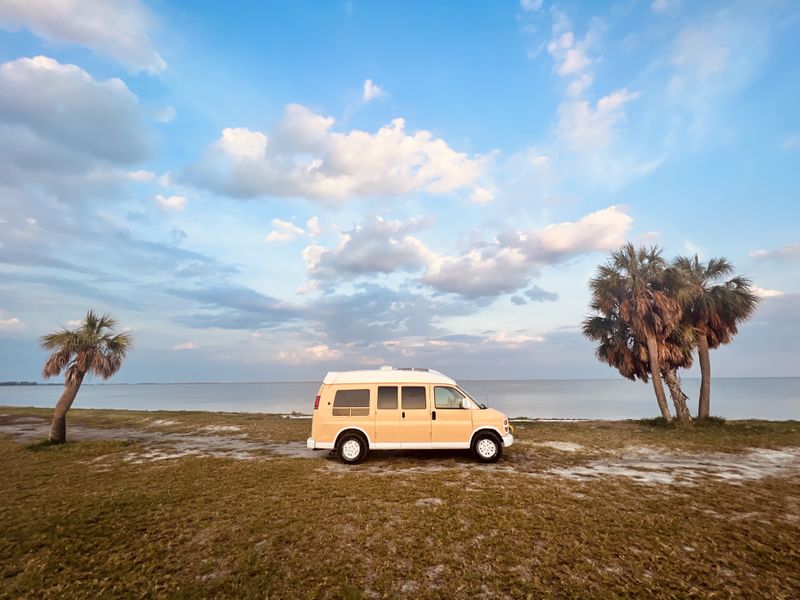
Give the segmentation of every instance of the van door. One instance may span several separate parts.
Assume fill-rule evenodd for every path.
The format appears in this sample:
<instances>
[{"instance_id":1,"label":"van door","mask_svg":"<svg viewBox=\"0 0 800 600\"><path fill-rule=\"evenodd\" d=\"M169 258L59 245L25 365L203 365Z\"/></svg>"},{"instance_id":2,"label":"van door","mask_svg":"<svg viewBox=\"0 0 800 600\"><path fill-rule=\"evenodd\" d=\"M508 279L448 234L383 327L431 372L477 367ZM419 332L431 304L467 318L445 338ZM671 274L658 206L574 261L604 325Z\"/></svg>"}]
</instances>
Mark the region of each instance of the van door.
<instances>
[{"instance_id":1,"label":"van door","mask_svg":"<svg viewBox=\"0 0 800 600\"><path fill-rule=\"evenodd\" d=\"M399 387L395 385L393 386L377 386L377 401L375 415L375 442L378 444L390 443L399 444L401 440L400 425L401 413L399 399Z\"/></svg>"},{"instance_id":2,"label":"van door","mask_svg":"<svg viewBox=\"0 0 800 600\"><path fill-rule=\"evenodd\" d=\"M416 386L409 386L403 385L401 389L401 407L400 430L402 448L431 448L431 416L427 394L427 386L422 385Z\"/></svg>"},{"instance_id":3,"label":"van door","mask_svg":"<svg viewBox=\"0 0 800 600\"><path fill-rule=\"evenodd\" d=\"M460 444L468 448L473 428L472 419L473 411L465 407L464 395L452 386L438 386L433 386L433 406L431 415L432 421L432 440L434 444L439 443Z\"/></svg>"}]
</instances>

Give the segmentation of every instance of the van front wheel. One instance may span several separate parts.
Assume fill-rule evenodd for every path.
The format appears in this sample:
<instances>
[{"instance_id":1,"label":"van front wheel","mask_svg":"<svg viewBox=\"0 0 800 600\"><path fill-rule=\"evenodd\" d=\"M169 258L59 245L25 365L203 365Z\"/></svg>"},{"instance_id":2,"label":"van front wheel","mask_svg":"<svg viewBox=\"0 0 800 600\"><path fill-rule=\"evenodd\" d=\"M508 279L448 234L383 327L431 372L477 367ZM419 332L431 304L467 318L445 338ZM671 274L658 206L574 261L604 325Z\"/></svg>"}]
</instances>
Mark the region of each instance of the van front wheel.
<instances>
[{"instance_id":1,"label":"van front wheel","mask_svg":"<svg viewBox=\"0 0 800 600\"><path fill-rule=\"evenodd\" d=\"M356 434L345 434L339 442L337 450L338 457L343 463L350 464L357 464L361 462L366 458L367 452L367 446L363 438Z\"/></svg>"},{"instance_id":2,"label":"van front wheel","mask_svg":"<svg viewBox=\"0 0 800 600\"><path fill-rule=\"evenodd\" d=\"M472 447L472 452L474 456L478 461L486 463L496 462L502 456L502 445L495 435L488 433L480 433L474 439Z\"/></svg>"}]
</instances>

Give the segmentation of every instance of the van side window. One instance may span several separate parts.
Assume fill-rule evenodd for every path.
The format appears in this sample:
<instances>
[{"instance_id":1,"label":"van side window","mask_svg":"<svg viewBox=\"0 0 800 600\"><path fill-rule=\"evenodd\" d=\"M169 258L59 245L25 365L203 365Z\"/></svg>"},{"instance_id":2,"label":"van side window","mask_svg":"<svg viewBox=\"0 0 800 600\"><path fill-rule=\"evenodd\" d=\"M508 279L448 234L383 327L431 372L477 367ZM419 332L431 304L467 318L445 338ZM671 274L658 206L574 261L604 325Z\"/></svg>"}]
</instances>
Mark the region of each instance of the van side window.
<instances>
[{"instance_id":1,"label":"van side window","mask_svg":"<svg viewBox=\"0 0 800 600\"><path fill-rule=\"evenodd\" d=\"M369 416L370 394L369 389L357 389L355 390L337 390L335 395L332 412L332 416Z\"/></svg>"},{"instance_id":2,"label":"van side window","mask_svg":"<svg viewBox=\"0 0 800 600\"><path fill-rule=\"evenodd\" d=\"M377 407L379 410L384 409L398 409L398 389L395 385L390 387L378 386L378 392Z\"/></svg>"},{"instance_id":3,"label":"van side window","mask_svg":"<svg viewBox=\"0 0 800 600\"><path fill-rule=\"evenodd\" d=\"M436 386L434 390L435 409L459 409L463 408L463 400L464 396L454 388Z\"/></svg>"},{"instance_id":4,"label":"van side window","mask_svg":"<svg viewBox=\"0 0 800 600\"><path fill-rule=\"evenodd\" d=\"M425 387L407 386L402 386L402 409L405 410L426 409L426 392Z\"/></svg>"}]
</instances>

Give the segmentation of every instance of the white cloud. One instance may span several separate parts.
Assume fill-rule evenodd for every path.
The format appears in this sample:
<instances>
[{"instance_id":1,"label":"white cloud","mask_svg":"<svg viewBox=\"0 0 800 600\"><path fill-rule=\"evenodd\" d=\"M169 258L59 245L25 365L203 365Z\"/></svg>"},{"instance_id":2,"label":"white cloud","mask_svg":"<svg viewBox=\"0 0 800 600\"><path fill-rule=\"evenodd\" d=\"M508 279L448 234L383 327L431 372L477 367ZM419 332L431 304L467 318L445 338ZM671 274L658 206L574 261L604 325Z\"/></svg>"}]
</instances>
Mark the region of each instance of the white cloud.
<instances>
[{"instance_id":1,"label":"white cloud","mask_svg":"<svg viewBox=\"0 0 800 600\"><path fill-rule=\"evenodd\" d=\"M308 219L306 223L307 231L309 236L313 238L321 235L323 231L318 217L315 216Z\"/></svg>"},{"instance_id":2,"label":"white cloud","mask_svg":"<svg viewBox=\"0 0 800 600\"><path fill-rule=\"evenodd\" d=\"M152 182L156 180L157 176L154 172L145 170L137 170L133 171L130 171L126 174L128 178L133 181L144 183L148 183Z\"/></svg>"},{"instance_id":3,"label":"white cloud","mask_svg":"<svg viewBox=\"0 0 800 600\"><path fill-rule=\"evenodd\" d=\"M266 151L268 142L267 138L263 133L249 130L248 128L224 128L221 137L217 142L219 149L227 155L237 159L255 160L264 158Z\"/></svg>"},{"instance_id":4,"label":"white cloud","mask_svg":"<svg viewBox=\"0 0 800 600\"><path fill-rule=\"evenodd\" d=\"M197 349L200 346L190 341L186 341L188 342L179 343L173 346L172 349L174 351L185 351Z\"/></svg>"},{"instance_id":5,"label":"white cloud","mask_svg":"<svg viewBox=\"0 0 800 600\"><path fill-rule=\"evenodd\" d=\"M568 100L561 103L558 108L559 120L557 127L557 133L567 146L575 150L600 150L609 145L614 139L615 127L627 118L624 111L625 105L639 97L639 92L630 92L626 88L622 88L598 100L594 106L589 101L581 100Z\"/></svg>"},{"instance_id":6,"label":"white cloud","mask_svg":"<svg viewBox=\"0 0 800 600\"><path fill-rule=\"evenodd\" d=\"M612 250L625 242L625 233L631 228L633 220L620 206L613 206L584 215L577 221L552 224L538 230L506 232L498 236L493 244L474 248L459 256L433 255L429 257L427 269L421 280L441 291L458 293L466 296L479 297L511 292L527 285L531 277L543 266L558 264L575 256L591 252Z\"/></svg>"},{"instance_id":7,"label":"white cloud","mask_svg":"<svg viewBox=\"0 0 800 600\"><path fill-rule=\"evenodd\" d=\"M782 296L784 295L784 292L778 290L761 288L761 287L753 285L751 288L753 293L760 298L768 298Z\"/></svg>"},{"instance_id":8,"label":"white cloud","mask_svg":"<svg viewBox=\"0 0 800 600\"><path fill-rule=\"evenodd\" d=\"M543 4L543 0L520 0L520 7L523 11L530 12L534 12L540 10Z\"/></svg>"},{"instance_id":9,"label":"white cloud","mask_svg":"<svg viewBox=\"0 0 800 600\"><path fill-rule=\"evenodd\" d=\"M312 279L328 281L368 274L381 273L390 273L402 270L416 270L424 265L430 253L427 247L417 238L409 234L427 225L422 221L412 220L406 223L394 220L387 220L380 217L368 218L351 230L341 234L338 245L328 249L318 245L310 245L302 252L308 268L308 274Z\"/></svg>"},{"instance_id":10,"label":"white cloud","mask_svg":"<svg viewBox=\"0 0 800 600\"><path fill-rule=\"evenodd\" d=\"M167 65L156 50L147 32L153 25L153 16L144 4L137 0L0 0L0 27L10 30L25 28L48 41L72 43L112 57L134 70L156 74L165 70Z\"/></svg>"},{"instance_id":11,"label":"white cloud","mask_svg":"<svg viewBox=\"0 0 800 600\"><path fill-rule=\"evenodd\" d=\"M765 250L763 249L750 252L749 256L760 260L783 259L800 259L800 243L793 243L784 245L775 250Z\"/></svg>"},{"instance_id":12,"label":"white cloud","mask_svg":"<svg viewBox=\"0 0 800 600\"><path fill-rule=\"evenodd\" d=\"M280 351L277 358L279 362L290 364L303 364L309 362L318 362L336 360L342 356L341 351L334 349L323 343L319 343L309 347L295 351Z\"/></svg>"},{"instance_id":13,"label":"white cloud","mask_svg":"<svg viewBox=\"0 0 800 600\"><path fill-rule=\"evenodd\" d=\"M387 94L380 86L376 84L370 79L365 79L363 86L363 102L369 102L375 99L386 96Z\"/></svg>"},{"instance_id":14,"label":"white cloud","mask_svg":"<svg viewBox=\"0 0 800 600\"><path fill-rule=\"evenodd\" d=\"M488 158L479 156L472 157L455 151L443 140L426 131L406 134L404 119L396 119L373 133L357 130L342 133L331 130L335 119L317 114L304 106L288 105L272 139L263 133L243 128L228 128L205 156L186 171L190 179L215 191L238 197L275 196L290 196L336 202L364 196L397 196L417 192L445 194L473 185L485 168Z\"/></svg>"},{"instance_id":15,"label":"white cloud","mask_svg":"<svg viewBox=\"0 0 800 600\"><path fill-rule=\"evenodd\" d=\"M6 315L3 310L0 310L0 331L5 330L16 330L23 329L24 325L23 321L16 317L12 317L4 318Z\"/></svg>"},{"instance_id":16,"label":"white cloud","mask_svg":"<svg viewBox=\"0 0 800 600\"><path fill-rule=\"evenodd\" d=\"M304 233L303 229L299 228L293 222L285 221L274 217L272 224L274 228L266 237L266 241L271 242L278 242L289 241Z\"/></svg>"},{"instance_id":17,"label":"white cloud","mask_svg":"<svg viewBox=\"0 0 800 600\"><path fill-rule=\"evenodd\" d=\"M32 58L20 58L0 65L0 121L8 126L0 130L0 140L14 152L16 164L35 165L38 170L46 165L54 170L74 172L77 162L86 162L89 158L111 163L128 164L148 158L152 144L151 132L147 127L137 98L119 78L96 81L85 71L74 65L60 63L49 57L37 56Z\"/></svg>"},{"instance_id":18,"label":"white cloud","mask_svg":"<svg viewBox=\"0 0 800 600\"><path fill-rule=\"evenodd\" d=\"M156 120L163 123L168 123L172 121L176 116L177 112L174 106L169 105L158 111L156 116Z\"/></svg>"},{"instance_id":19,"label":"white cloud","mask_svg":"<svg viewBox=\"0 0 800 600\"><path fill-rule=\"evenodd\" d=\"M180 195L174 195L166 196L159 194L155 196L155 200L163 211L182 211L185 209L187 202L187 198Z\"/></svg>"},{"instance_id":20,"label":"white cloud","mask_svg":"<svg viewBox=\"0 0 800 600\"><path fill-rule=\"evenodd\" d=\"M492 190L482 187L476 187L470 195L470 199L474 202L480 204L484 204L490 202L494 199L494 194Z\"/></svg>"}]
</instances>

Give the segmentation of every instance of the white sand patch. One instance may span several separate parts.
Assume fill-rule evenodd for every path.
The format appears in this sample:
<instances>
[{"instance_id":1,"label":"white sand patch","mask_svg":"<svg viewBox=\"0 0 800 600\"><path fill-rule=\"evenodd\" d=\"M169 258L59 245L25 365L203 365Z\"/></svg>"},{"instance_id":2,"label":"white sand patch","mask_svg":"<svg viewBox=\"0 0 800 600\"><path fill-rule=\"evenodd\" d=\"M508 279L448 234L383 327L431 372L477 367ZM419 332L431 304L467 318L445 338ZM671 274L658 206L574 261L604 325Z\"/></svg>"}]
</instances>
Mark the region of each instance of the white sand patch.
<instances>
[{"instance_id":1,"label":"white sand patch","mask_svg":"<svg viewBox=\"0 0 800 600\"><path fill-rule=\"evenodd\" d=\"M148 424L151 426L170 426L177 425L180 423L177 421L165 419L155 419Z\"/></svg>"},{"instance_id":2,"label":"white sand patch","mask_svg":"<svg viewBox=\"0 0 800 600\"><path fill-rule=\"evenodd\" d=\"M532 443L531 446L545 447L554 449L566 452L575 452L583 449L584 447L580 444L568 442L550 441L545 441L547 442Z\"/></svg>"},{"instance_id":3,"label":"white sand patch","mask_svg":"<svg viewBox=\"0 0 800 600\"><path fill-rule=\"evenodd\" d=\"M780 450L756 449L740 454L710 453L701 454L677 453L666 453L648 448L627 448L618 457L596 461L586 465L564 468L551 469L545 473L570 479L586 481L608 476L625 477L644 484L665 484L694 485L697 479L705 477L736 484L743 481L800 474L800 448L785 448Z\"/></svg>"},{"instance_id":4,"label":"white sand patch","mask_svg":"<svg viewBox=\"0 0 800 600\"><path fill-rule=\"evenodd\" d=\"M440 506L443 504L443 500L439 498L424 498L417 500L415 504L418 506Z\"/></svg>"},{"instance_id":5,"label":"white sand patch","mask_svg":"<svg viewBox=\"0 0 800 600\"><path fill-rule=\"evenodd\" d=\"M240 426L232 425L208 425L200 428L198 431L209 432L233 432L242 430Z\"/></svg>"}]
</instances>

